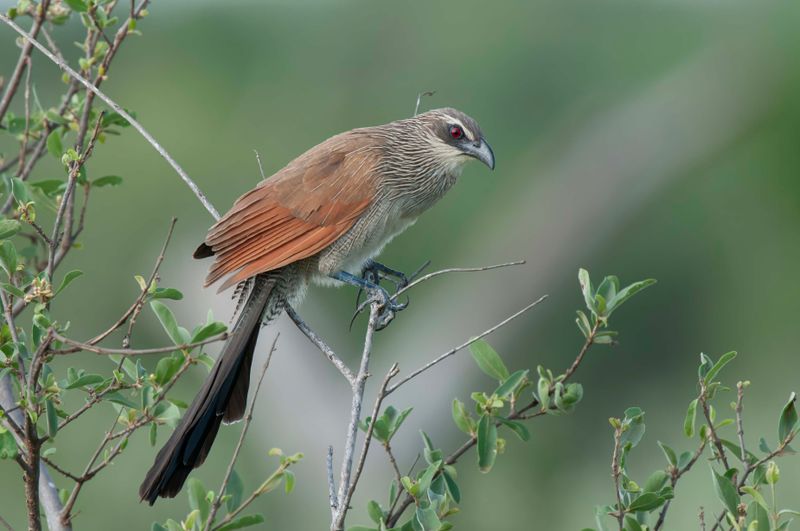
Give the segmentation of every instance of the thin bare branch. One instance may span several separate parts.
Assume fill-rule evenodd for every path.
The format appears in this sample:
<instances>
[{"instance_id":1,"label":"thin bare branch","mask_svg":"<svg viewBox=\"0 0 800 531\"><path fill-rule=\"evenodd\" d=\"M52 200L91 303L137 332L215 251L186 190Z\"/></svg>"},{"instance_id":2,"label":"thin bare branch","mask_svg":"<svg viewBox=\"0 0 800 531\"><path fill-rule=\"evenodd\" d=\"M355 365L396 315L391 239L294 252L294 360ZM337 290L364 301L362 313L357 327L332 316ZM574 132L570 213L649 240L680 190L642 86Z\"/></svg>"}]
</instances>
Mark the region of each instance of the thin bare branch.
<instances>
[{"instance_id":1,"label":"thin bare branch","mask_svg":"<svg viewBox=\"0 0 800 531\"><path fill-rule=\"evenodd\" d=\"M451 268L439 270L425 275L418 278L399 290L393 295L393 299L421 283L425 282L441 275L453 273L479 272L521 265L525 264L526 260L519 260L510 262L486 266L463 268Z\"/></svg>"},{"instance_id":2,"label":"thin bare branch","mask_svg":"<svg viewBox=\"0 0 800 531\"><path fill-rule=\"evenodd\" d=\"M329 444L326 457L326 468L329 491L329 500L331 512L331 517L334 518L338 504L336 498L336 489L333 471L333 446Z\"/></svg>"},{"instance_id":3,"label":"thin bare branch","mask_svg":"<svg viewBox=\"0 0 800 531\"><path fill-rule=\"evenodd\" d=\"M53 332L53 338L58 341L75 347L68 349L52 350L51 353L55 355L62 355L69 354L83 350L101 355L119 355L129 357L143 355L159 354L176 351L185 351L189 350L212 343L226 340L228 336L226 332L199 342L187 344L145 349L120 349L100 347L88 343L84 343L67 338L55 332Z\"/></svg>"},{"instance_id":4,"label":"thin bare branch","mask_svg":"<svg viewBox=\"0 0 800 531\"><path fill-rule=\"evenodd\" d=\"M433 360L414 371L396 383L389 387L386 391L387 396L404 384L463 349L475 342L490 334L528 311L539 304L547 298L547 294L543 296L481 333L469 339L463 343L449 350Z\"/></svg>"},{"instance_id":5,"label":"thin bare branch","mask_svg":"<svg viewBox=\"0 0 800 531\"><path fill-rule=\"evenodd\" d=\"M356 488L364 466L369 449L373 434L374 426L379 414L381 405L386 395L386 389L390 380L399 373L399 367L397 363L394 363L384 378L378 390L369 425L364 440L359 460L356 466L352 481L343 502L340 500L339 506L346 508L349 507L351 500Z\"/></svg>"},{"instance_id":6,"label":"thin bare branch","mask_svg":"<svg viewBox=\"0 0 800 531\"><path fill-rule=\"evenodd\" d=\"M350 485L358 428L366 381L369 376L368 371L373 342L380 306L377 301L370 304L370 315L364 341L360 365L354 383L350 417L340 474L338 491L336 516L331 521L331 531L341 531L344 527L344 523L348 509Z\"/></svg>"},{"instance_id":7,"label":"thin bare branch","mask_svg":"<svg viewBox=\"0 0 800 531\"><path fill-rule=\"evenodd\" d=\"M328 346L304 321L291 306L287 305L285 310L290 319L294 322L297 327L328 359L341 373L352 387L356 385L356 377L343 361L338 357L331 347Z\"/></svg>"}]
</instances>

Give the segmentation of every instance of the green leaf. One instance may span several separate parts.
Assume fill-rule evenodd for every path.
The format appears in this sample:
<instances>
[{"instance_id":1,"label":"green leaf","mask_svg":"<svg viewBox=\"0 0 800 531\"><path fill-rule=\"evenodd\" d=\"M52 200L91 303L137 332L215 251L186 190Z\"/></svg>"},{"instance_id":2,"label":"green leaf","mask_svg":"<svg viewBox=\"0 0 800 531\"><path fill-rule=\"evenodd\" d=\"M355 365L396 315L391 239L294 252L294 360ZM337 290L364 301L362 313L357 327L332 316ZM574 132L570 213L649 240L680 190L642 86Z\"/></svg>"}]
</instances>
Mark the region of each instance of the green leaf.
<instances>
[{"instance_id":1,"label":"green leaf","mask_svg":"<svg viewBox=\"0 0 800 531\"><path fill-rule=\"evenodd\" d=\"M716 493L718 497L723 503L726 508L732 515L736 516L739 513L737 508L740 502L740 497L736 489L731 480L724 476L717 474L712 467L711 471Z\"/></svg>"},{"instance_id":2,"label":"green leaf","mask_svg":"<svg viewBox=\"0 0 800 531\"><path fill-rule=\"evenodd\" d=\"M227 330L227 326L221 322L213 322L202 326L195 331L190 341L192 343L200 342L223 333Z\"/></svg>"},{"instance_id":3,"label":"green leaf","mask_svg":"<svg viewBox=\"0 0 800 531\"><path fill-rule=\"evenodd\" d=\"M157 439L157 427L158 429L157 423L153 422L150 425L148 437L151 447L154 447L156 443Z\"/></svg>"},{"instance_id":4,"label":"green leaf","mask_svg":"<svg viewBox=\"0 0 800 531\"><path fill-rule=\"evenodd\" d=\"M684 423L684 432L686 436L690 438L694 436L695 426L696 412L698 400L696 398L690 402L686 415Z\"/></svg>"},{"instance_id":5,"label":"green leaf","mask_svg":"<svg viewBox=\"0 0 800 531\"><path fill-rule=\"evenodd\" d=\"M90 385L96 385L101 383L106 380L102 375L96 374L85 374L70 382L65 386L62 387L65 389L72 389L84 387Z\"/></svg>"},{"instance_id":6,"label":"green leaf","mask_svg":"<svg viewBox=\"0 0 800 531\"><path fill-rule=\"evenodd\" d=\"M646 492L651 492L658 493L661 489L666 483L670 476L663 470L657 470L647 479L642 489Z\"/></svg>"},{"instance_id":7,"label":"green leaf","mask_svg":"<svg viewBox=\"0 0 800 531\"><path fill-rule=\"evenodd\" d=\"M443 475L447 488L454 501L457 503L460 503L461 497L460 490L455 480L451 474L446 470L444 470L442 475Z\"/></svg>"},{"instance_id":8,"label":"green leaf","mask_svg":"<svg viewBox=\"0 0 800 531\"><path fill-rule=\"evenodd\" d=\"M7 283L0 283L0 287L5 291L19 298L24 298L24 292L11 284Z\"/></svg>"},{"instance_id":9,"label":"green leaf","mask_svg":"<svg viewBox=\"0 0 800 531\"><path fill-rule=\"evenodd\" d=\"M640 291L656 283L656 279L648 279L642 281L636 282L620 290L607 304L607 315L609 315L618 308L625 302Z\"/></svg>"},{"instance_id":10,"label":"green leaf","mask_svg":"<svg viewBox=\"0 0 800 531\"><path fill-rule=\"evenodd\" d=\"M518 370L505 379L499 387L494 392L494 394L501 398L505 398L512 394L516 389L526 378L529 372L528 370Z\"/></svg>"},{"instance_id":11,"label":"green leaf","mask_svg":"<svg viewBox=\"0 0 800 531\"><path fill-rule=\"evenodd\" d=\"M151 300L160 299L183 300L183 295L179 290L172 288L156 288L153 292L149 294Z\"/></svg>"},{"instance_id":12,"label":"green leaf","mask_svg":"<svg viewBox=\"0 0 800 531\"><path fill-rule=\"evenodd\" d=\"M188 331L178 326L177 322L171 310L165 305L159 301L151 301L150 306L156 314L164 329L172 340L177 345L186 344L190 343L190 339Z\"/></svg>"},{"instance_id":13,"label":"green leaf","mask_svg":"<svg viewBox=\"0 0 800 531\"><path fill-rule=\"evenodd\" d=\"M60 285L56 290L55 295L57 295L61 292L73 281L77 278L83 275L83 272L79 270L72 270L65 275Z\"/></svg>"},{"instance_id":14,"label":"green leaf","mask_svg":"<svg viewBox=\"0 0 800 531\"><path fill-rule=\"evenodd\" d=\"M229 513L238 508L242 500L242 496L244 489L244 485L242 479L235 470L233 470L225 490L225 495L227 495L226 506L227 512Z\"/></svg>"},{"instance_id":15,"label":"green leaf","mask_svg":"<svg viewBox=\"0 0 800 531\"><path fill-rule=\"evenodd\" d=\"M417 484L418 489L421 493L425 491L429 488L434 476L439 469L441 465L441 461L437 461L429 465L418 479Z\"/></svg>"},{"instance_id":16,"label":"green leaf","mask_svg":"<svg viewBox=\"0 0 800 531\"><path fill-rule=\"evenodd\" d=\"M64 0L67 5L73 10L77 12L87 12L87 5L85 0Z\"/></svg>"},{"instance_id":17,"label":"green leaf","mask_svg":"<svg viewBox=\"0 0 800 531\"><path fill-rule=\"evenodd\" d=\"M530 441L530 433L526 426L523 423L497 416L496 419L506 426L510 428L522 441Z\"/></svg>"},{"instance_id":18,"label":"green leaf","mask_svg":"<svg viewBox=\"0 0 800 531\"><path fill-rule=\"evenodd\" d=\"M595 293L593 289L588 271L582 268L581 268L578 275L579 283L587 308L594 313L596 313L595 304Z\"/></svg>"},{"instance_id":19,"label":"green leaf","mask_svg":"<svg viewBox=\"0 0 800 531\"><path fill-rule=\"evenodd\" d=\"M585 313L581 311L577 311L578 316L576 319L576 323L584 337L588 337L591 332L591 325Z\"/></svg>"},{"instance_id":20,"label":"green leaf","mask_svg":"<svg viewBox=\"0 0 800 531\"><path fill-rule=\"evenodd\" d=\"M108 175L96 179L91 183L92 187L98 188L110 186L117 186L122 184L123 180L121 177L114 175Z\"/></svg>"},{"instance_id":21,"label":"green leaf","mask_svg":"<svg viewBox=\"0 0 800 531\"><path fill-rule=\"evenodd\" d=\"M56 408L54 404L51 399L47 399L45 402L46 409L47 427L48 436L52 439L56 436L58 429L58 418Z\"/></svg>"},{"instance_id":22,"label":"green leaf","mask_svg":"<svg viewBox=\"0 0 800 531\"><path fill-rule=\"evenodd\" d=\"M790 396L788 401L784 407L781 413L778 430L779 442L783 441L793 432L798 420L798 415L795 407L796 395L793 391Z\"/></svg>"},{"instance_id":23,"label":"green leaf","mask_svg":"<svg viewBox=\"0 0 800 531\"><path fill-rule=\"evenodd\" d=\"M721 356L719 360L712 366L706 374L704 378L704 383L706 386L709 385L723 367L728 363L735 358L737 354L734 350Z\"/></svg>"},{"instance_id":24,"label":"green leaf","mask_svg":"<svg viewBox=\"0 0 800 531\"><path fill-rule=\"evenodd\" d=\"M210 505L206 497L207 492L202 482L195 478L190 478L188 481L188 488L189 504L191 509L199 511L200 521L205 522L208 516L210 509Z\"/></svg>"},{"instance_id":25,"label":"green leaf","mask_svg":"<svg viewBox=\"0 0 800 531\"><path fill-rule=\"evenodd\" d=\"M754 522L758 522L757 527L758 531L770 531L770 526L769 509L760 505L757 501L752 501L747 508L747 517L745 523L749 526Z\"/></svg>"},{"instance_id":26,"label":"green leaf","mask_svg":"<svg viewBox=\"0 0 800 531\"><path fill-rule=\"evenodd\" d=\"M423 507L421 506L416 509L414 517L414 528L420 531L439 531L442 524L435 511L431 506Z\"/></svg>"},{"instance_id":27,"label":"green leaf","mask_svg":"<svg viewBox=\"0 0 800 531\"><path fill-rule=\"evenodd\" d=\"M292 492L294 488L295 482L295 477L294 473L290 470L284 470L284 491L288 494Z\"/></svg>"},{"instance_id":28,"label":"green leaf","mask_svg":"<svg viewBox=\"0 0 800 531\"><path fill-rule=\"evenodd\" d=\"M658 444L660 447L670 465L675 466L677 465L677 457L675 452L672 448L667 445L662 443L663 442L658 441Z\"/></svg>"},{"instance_id":29,"label":"green leaf","mask_svg":"<svg viewBox=\"0 0 800 531\"><path fill-rule=\"evenodd\" d=\"M0 428L0 459L12 459L16 458L18 454L18 450L15 439L11 433L3 428Z\"/></svg>"},{"instance_id":30,"label":"green leaf","mask_svg":"<svg viewBox=\"0 0 800 531\"><path fill-rule=\"evenodd\" d=\"M622 434L620 441L623 446L630 443L633 448L640 442L645 432L644 413L640 408L634 407L626 409L625 413L624 424L628 425L627 428Z\"/></svg>"},{"instance_id":31,"label":"green leaf","mask_svg":"<svg viewBox=\"0 0 800 531\"><path fill-rule=\"evenodd\" d=\"M370 500L367 505L367 512L369 517L377 524L381 524L384 517L383 511L378 503L374 500Z\"/></svg>"},{"instance_id":32,"label":"green leaf","mask_svg":"<svg viewBox=\"0 0 800 531\"><path fill-rule=\"evenodd\" d=\"M638 521L633 517L629 515L626 515L624 521L625 525L624 527L624 531L642 531L642 528Z\"/></svg>"},{"instance_id":33,"label":"green leaf","mask_svg":"<svg viewBox=\"0 0 800 531\"><path fill-rule=\"evenodd\" d=\"M619 279L615 276L606 276L598 287L595 294L601 296L605 301L609 301L613 299L619 289Z\"/></svg>"},{"instance_id":34,"label":"green leaf","mask_svg":"<svg viewBox=\"0 0 800 531\"><path fill-rule=\"evenodd\" d=\"M462 401L457 398L453 398L453 422L455 422L458 429L469 435L473 435L475 432L475 422L467 411L467 409Z\"/></svg>"},{"instance_id":35,"label":"green leaf","mask_svg":"<svg viewBox=\"0 0 800 531\"><path fill-rule=\"evenodd\" d=\"M477 444L478 462L480 471L487 474L493 466L497 453L497 430L493 418L488 415L482 415L478 423L477 436Z\"/></svg>"},{"instance_id":36,"label":"green leaf","mask_svg":"<svg viewBox=\"0 0 800 531\"><path fill-rule=\"evenodd\" d=\"M217 531L230 531L264 523L264 517L260 514L254 514L241 517L230 522L219 528Z\"/></svg>"},{"instance_id":37,"label":"green leaf","mask_svg":"<svg viewBox=\"0 0 800 531\"><path fill-rule=\"evenodd\" d=\"M770 511L766 501L763 496L758 490L751 486L745 486L741 487L741 490L752 497L754 502L755 502L764 508L764 510ZM748 513L750 512L748 509Z\"/></svg>"},{"instance_id":38,"label":"green leaf","mask_svg":"<svg viewBox=\"0 0 800 531\"><path fill-rule=\"evenodd\" d=\"M64 152L63 146L60 133L58 131L54 131L47 137L46 145L48 153L60 161Z\"/></svg>"},{"instance_id":39,"label":"green leaf","mask_svg":"<svg viewBox=\"0 0 800 531\"><path fill-rule=\"evenodd\" d=\"M628 508L630 512L647 511L651 511L661 506L666 500L662 497L652 492L645 492L633 500L630 504Z\"/></svg>"},{"instance_id":40,"label":"green leaf","mask_svg":"<svg viewBox=\"0 0 800 531\"><path fill-rule=\"evenodd\" d=\"M15 273L18 262L16 250L14 246L10 241L4 240L0 245L0 264L9 277Z\"/></svg>"},{"instance_id":41,"label":"green leaf","mask_svg":"<svg viewBox=\"0 0 800 531\"><path fill-rule=\"evenodd\" d=\"M501 382L509 378L509 372L502 360L495 350L484 340L479 340L469 345L472 355L480 369L489 376Z\"/></svg>"},{"instance_id":42,"label":"green leaf","mask_svg":"<svg viewBox=\"0 0 800 531\"><path fill-rule=\"evenodd\" d=\"M0 239L7 239L12 237L18 233L21 229L21 225L19 221L11 219L4 219L0 221Z\"/></svg>"},{"instance_id":43,"label":"green leaf","mask_svg":"<svg viewBox=\"0 0 800 531\"><path fill-rule=\"evenodd\" d=\"M163 386L165 384L175 375L183 364L183 357L181 354L180 358L176 356L170 356L160 359L155 370L154 375L156 383Z\"/></svg>"}]
</instances>

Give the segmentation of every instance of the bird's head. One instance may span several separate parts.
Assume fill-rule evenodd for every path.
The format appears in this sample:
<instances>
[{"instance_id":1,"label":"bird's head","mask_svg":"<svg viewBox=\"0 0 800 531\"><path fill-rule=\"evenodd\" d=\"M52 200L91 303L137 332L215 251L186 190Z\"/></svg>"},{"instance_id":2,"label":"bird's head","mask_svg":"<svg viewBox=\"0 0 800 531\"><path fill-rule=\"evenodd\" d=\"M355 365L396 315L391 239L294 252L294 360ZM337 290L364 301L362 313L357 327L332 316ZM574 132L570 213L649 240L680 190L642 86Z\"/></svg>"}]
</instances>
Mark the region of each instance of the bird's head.
<instances>
[{"instance_id":1,"label":"bird's head","mask_svg":"<svg viewBox=\"0 0 800 531\"><path fill-rule=\"evenodd\" d=\"M429 111L416 116L411 120L417 120L422 124L426 134L426 139L433 150L434 155L440 159L442 163L458 169L471 157L484 163L492 170L495 166L495 160L493 150L484 138L480 128L476 121L464 113L452 108L442 108Z\"/></svg>"}]
</instances>

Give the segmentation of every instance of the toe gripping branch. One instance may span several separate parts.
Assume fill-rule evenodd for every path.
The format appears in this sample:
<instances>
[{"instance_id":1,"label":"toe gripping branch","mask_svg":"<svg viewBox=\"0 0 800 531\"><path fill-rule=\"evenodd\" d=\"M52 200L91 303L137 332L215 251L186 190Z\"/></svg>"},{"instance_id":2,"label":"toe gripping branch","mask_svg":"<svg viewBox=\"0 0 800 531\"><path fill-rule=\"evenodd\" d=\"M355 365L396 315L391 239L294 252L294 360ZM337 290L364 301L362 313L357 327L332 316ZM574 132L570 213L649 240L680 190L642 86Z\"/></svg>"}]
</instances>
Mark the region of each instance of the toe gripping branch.
<instances>
[{"instance_id":1,"label":"toe gripping branch","mask_svg":"<svg viewBox=\"0 0 800 531\"><path fill-rule=\"evenodd\" d=\"M358 315L373 301L377 301L381 307L377 322L376 331L386 328L394 318L397 312L401 311L408 306L408 301L401 303L396 301L397 293L408 285L429 263L428 261L410 277L399 271L373 260L369 260L363 269L361 278L344 271L340 271L330 276L336 279L359 288L356 300L356 309L350 323L350 328ZM395 294L391 295L379 284L383 280L388 280L394 284ZM362 291L366 291L369 295L367 300L359 304Z\"/></svg>"}]
</instances>

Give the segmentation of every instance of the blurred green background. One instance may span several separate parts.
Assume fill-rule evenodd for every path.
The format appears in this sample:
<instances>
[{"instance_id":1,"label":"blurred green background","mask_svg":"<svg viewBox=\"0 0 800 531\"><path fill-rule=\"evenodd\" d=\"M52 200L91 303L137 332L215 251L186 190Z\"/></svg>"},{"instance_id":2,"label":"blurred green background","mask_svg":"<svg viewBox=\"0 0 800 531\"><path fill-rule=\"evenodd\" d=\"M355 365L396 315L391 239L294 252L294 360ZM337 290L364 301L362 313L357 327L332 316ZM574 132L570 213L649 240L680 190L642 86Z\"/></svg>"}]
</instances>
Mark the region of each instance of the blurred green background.
<instances>
[{"instance_id":1,"label":"blurred green background","mask_svg":"<svg viewBox=\"0 0 800 531\"><path fill-rule=\"evenodd\" d=\"M137 116L193 177L220 211L259 180L254 148L270 174L309 147L342 130L410 116L419 91L437 90L422 107L455 106L476 118L495 149L497 170L471 164L449 196L388 248L382 260L408 272L429 258L435 267L484 265L523 257L529 263L516 269L441 278L414 292L410 309L378 338L373 374L382 375L395 360L407 372L547 292L550 300L489 338L513 369L545 366L562 371L573 359L582 340L572 320L581 303L576 269L586 266L595 276L618 274L624 283L652 276L660 282L615 314L611 327L622 332L619 346L595 348L577 375L586 395L573 416L541 418L531 424L532 441L524 445L512 437L492 473L481 476L470 453L459 467L464 505L454 521L462 530L575 529L593 525L593 506L613 501L609 464L613 440L607 419L634 405L646 410L647 434L631 463L640 481L663 462L657 439L683 450L695 447L680 430L686 405L694 397L698 353L741 352L725 374L728 383L752 379L744 410L749 445L765 434L774 442L779 409L798 384L800 176L800 43L797 39L798 6L788 2L583 0L393 2L343 1L181 1L157 1L114 63L105 91ZM189 256L212 220L174 173L132 129L100 146L88 167L90 175L121 174L124 186L95 192L81 250L73 252L61 270L82 269L90 298L75 288L59 299L54 315L72 323L71 337L88 338L114 321L137 295L133 274L148 274L173 214L180 219L162 273L162 285L180 288L187 297L171 306L185 325L200 323L209 307L225 321L233 308L228 296L200 287L206 265ZM262 352L277 330L283 332L238 469L251 488L274 467L267 448L304 452L295 494L269 494L256 503L271 530L327 529L329 516L324 460L327 444L341 454L350 404L349 390L338 374L285 319L262 334ZM392 395L391 405L416 408L394 443L402 469L411 465L422 445L416 430L423 429L447 452L463 439L450 420L450 400L493 386L464 352ZM150 508L137 502L137 487L156 452L138 432L123 455L81 494L76 529L138 529L186 513L186 494ZM347 333L353 291L316 289L300 309L305 318L351 362L356 359L363 322ZM667 529L697 528L697 509L719 510L706 464L702 463L679 484ZM82 466L114 415L109 406L59 436L57 459L70 469ZM390 470L379 448L373 448L349 524L366 523L365 501L387 498ZM17 528L24 528L22 485L17 465L0 462L0 513ZM240 429L223 429L211 457L196 476L216 490ZM63 87L58 70L34 53L33 77L39 98L48 106ZM782 459L781 499L800 501L800 459ZM158 346L168 339L146 311L133 346ZM18 55L10 31L1 30L0 71L9 73ZM198 368L184 380L177 395L189 402L205 373ZM55 33L75 62L76 23ZM60 177L56 162L48 159L32 179ZM108 362L85 354L79 363L108 370Z\"/></svg>"}]
</instances>

